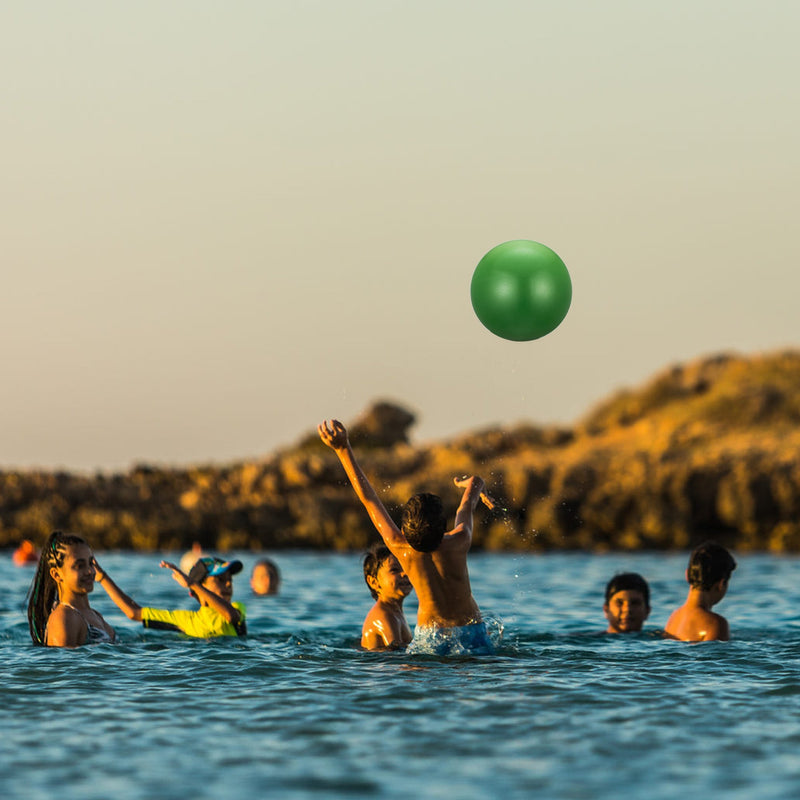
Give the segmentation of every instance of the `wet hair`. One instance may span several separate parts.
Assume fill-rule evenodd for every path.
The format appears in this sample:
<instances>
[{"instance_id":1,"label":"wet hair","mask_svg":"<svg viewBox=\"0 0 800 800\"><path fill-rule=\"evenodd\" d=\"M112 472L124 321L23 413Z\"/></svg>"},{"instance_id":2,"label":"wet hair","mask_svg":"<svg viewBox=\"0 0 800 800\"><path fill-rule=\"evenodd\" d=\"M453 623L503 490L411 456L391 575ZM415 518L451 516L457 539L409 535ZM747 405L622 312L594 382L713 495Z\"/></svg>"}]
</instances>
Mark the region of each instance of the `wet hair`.
<instances>
[{"instance_id":1,"label":"wet hair","mask_svg":"<svg viewBox=\"0 0 800 800\"><path fill-rule=\"evenodd\" d=\"M407 502L403 511L401 528L407 542L414 549L420 552L433 552L438 548L447 529L447 524L441 499L436 495L427 493L413 495Z\"/></svg>"},{"instance_id":2,"label":"wet hair","mask_svg":"<svg viewBox=\"0 0 800 800\"><path fill-rule=\"evenodd\" d=\"M364 578L367 585L373 598L377 600L379 595L377 591L370 585L368 578L371 577L376 579L381 566L394 556L385 544L377 543L372 545L364 556L363 565Z\"/></svg>"},{"instance_id":3,"label":"wet hair","mask_svg":"<svg viewBox=\"0 0 800 800\"><path fill-rule=\"evenodd\" d=\"M641 593L644 599L646 608L650 609L650 592L648 583L640 574L634 572L618 573L607 583L605 591L605 601L607 605L613 595L621 591L636 591Z\"/></svg>"},{"instance_id":4,"label":"wet hair","mask_svg":"<svg viewBox=\"0 0 800 800\"><path fill-rule=\"evenodd\" d=\"M687 572L687 579L691 587L706 590L710 589L721 580L727 581L736 566L736 562L727 549L713 541L708 541L695 548L690 557Z\"/></svg>"},{"instance_id":5,"label":"wet hair","mask_svg":"<svg viewBox=\"0 0 800 800\"><path fill-rule=\"evenodd\" d=\"M43 547L37 569L29 590L27 600L28 604L27 613L30 634L34 644L44 646L47 623L58 599L58 587L51 574L51 569L63 566L68 549L73 546L89 544L78 535L54 531L48 538Z\"/></svg>"}]
</instances>

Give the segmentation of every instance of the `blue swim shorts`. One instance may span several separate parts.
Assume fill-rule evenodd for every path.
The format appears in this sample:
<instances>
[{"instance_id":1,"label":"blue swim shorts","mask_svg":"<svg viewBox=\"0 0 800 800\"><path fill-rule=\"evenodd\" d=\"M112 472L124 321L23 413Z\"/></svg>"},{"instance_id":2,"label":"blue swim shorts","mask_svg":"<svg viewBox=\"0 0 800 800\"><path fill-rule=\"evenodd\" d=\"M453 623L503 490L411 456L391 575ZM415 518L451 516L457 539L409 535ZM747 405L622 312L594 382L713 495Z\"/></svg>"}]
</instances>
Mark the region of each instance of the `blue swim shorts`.
<instances>
[{"instance_id":1,"label":"blue swim shorts","mask_svg":"<svg viewBox=\"0 0 800 800\"><path fill-rule=\"evenodd\" d=\"M482 621L459 627L417 626L415 630L413 639L406 652L414 654L428 654L441 656L464 655L487 655L494 654L495 650L487 631L486 624Z\"/></svg>"}]
</instances>

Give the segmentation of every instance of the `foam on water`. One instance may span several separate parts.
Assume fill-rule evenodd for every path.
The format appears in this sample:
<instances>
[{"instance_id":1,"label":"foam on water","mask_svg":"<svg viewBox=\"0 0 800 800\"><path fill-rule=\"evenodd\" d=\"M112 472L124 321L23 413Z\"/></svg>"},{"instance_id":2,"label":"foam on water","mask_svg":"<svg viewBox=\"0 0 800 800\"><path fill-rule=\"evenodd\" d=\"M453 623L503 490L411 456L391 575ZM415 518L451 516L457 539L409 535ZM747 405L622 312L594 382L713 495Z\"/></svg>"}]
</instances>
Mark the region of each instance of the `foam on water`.
<instances>
[{"instance_id":1,"label":"foam on water","mask_svg":"<svg viewBox=\"0 0 800 800\"><path fill-rule=\"evenodd\" d=\"M487 618L506 628L495 655L449 658L360 651L359 628L371 601L362 579L359 555L277 554L284 580L281 596L250 598L244 578L254 558L240 555L247 571L236 582L236 598L248 604L247 639L192 640L169 632L146 631L124 619L98 587L92 602L117 629L121 642L68 651L32 647L22 609L30 572L0 563L0 577L7 588L0 609L0 705L3 715L2 798L174 798L283 797L618 798L622 787L627 797L676 798L689 794L731 798L793 798L800 778L800 637L798 559L741 555L721 611L731 620L732 642L689 645L661 639L654 633L685 594L685 555L472 555L469 565L476 597ZM602 594L606 579L618 570L637 570L651 581L654 611L644 634L623 637L603 636ZM103 564L127 592L144 603L192 606L189 600L157 566L158 556L103 554ZM409 597L406 611L413 624L415 606Z\"/></svg>"}]
</instances>

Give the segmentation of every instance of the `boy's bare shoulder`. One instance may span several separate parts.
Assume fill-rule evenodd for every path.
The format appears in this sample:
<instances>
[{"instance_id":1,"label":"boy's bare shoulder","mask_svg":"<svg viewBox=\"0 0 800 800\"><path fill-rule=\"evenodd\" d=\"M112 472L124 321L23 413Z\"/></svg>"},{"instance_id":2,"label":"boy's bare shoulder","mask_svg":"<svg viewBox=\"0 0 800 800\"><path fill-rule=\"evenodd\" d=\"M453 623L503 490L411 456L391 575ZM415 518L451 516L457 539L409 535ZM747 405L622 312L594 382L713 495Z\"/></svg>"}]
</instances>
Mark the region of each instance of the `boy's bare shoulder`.
<instances>
[{"instance_id":1,"label":"boy's bare shoulder","mask_svg":"<svg viewBox=\"0 0 800 800\"><path fill-rule=\"evenodd\" d=\"M707 620L703 638L704 641L716 640L725 641L729 640L730 636L729 624L724 617L714 612L709 611Z\"/></svg>"},{"instance_id":2,"label":"boy's bare shoulder","mask_svg":"<svg viewBox=\"0 0 800 800\"><path fill-rule=\"evenodd\" d=\"M717 613L704 609L682 606L672 613L668 620L664 630L667 635L683 641L707 641L718 640L727 641L729 637L729 628L727 620Z\"/></svg>"},{"instance_id":3,"label":"boy's bare shoulder","mask_svg":"<svg viewBox=\"0 0 800 800\"><path fill-rule=\"evenodd\" d=\"M462 526L458 526L444 535L441 543L437 549L436 554L448 557L457 556L461 558L465 558L471 546L471 537L464 530Z\"/></svg>"},{"instance_id":4,"label":"boy's bare shoulder","mask_svg":"<svg viewBox=\"0 0 800 800\"><path fill-rule=\"evenodd\" d=\"M363 627L366 629L370 624L377 620L384 620L389 618L389 615L386 610L378 600L370 609L365 618Z\"/></svg>"},{"instance_id":5,"label":"boy's bare shoulder","mask_svg":"<svg viewBox=\"0 0 800 800\"><path fill-rule=\"evenodd\" d=\"M393 648L409 643L411 636L403 615L386 606L378 600L373 606L368 613L362 626L361 646L369 650Z\"/></svg>"}]
</instances>

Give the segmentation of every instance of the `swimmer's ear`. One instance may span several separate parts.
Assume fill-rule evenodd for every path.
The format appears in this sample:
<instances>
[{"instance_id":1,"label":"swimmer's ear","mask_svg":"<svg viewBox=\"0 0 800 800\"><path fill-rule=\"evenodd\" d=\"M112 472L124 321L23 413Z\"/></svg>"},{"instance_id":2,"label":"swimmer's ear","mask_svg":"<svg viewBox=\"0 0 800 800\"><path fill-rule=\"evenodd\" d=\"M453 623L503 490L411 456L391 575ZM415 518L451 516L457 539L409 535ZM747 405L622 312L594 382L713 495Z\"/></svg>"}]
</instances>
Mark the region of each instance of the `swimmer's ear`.
<instances>
[{"instance_id":1,"label":"swimmer's ear","mask_svg":"<svg viewBox=\"0 0 800 800\"><path fill-rule=\"evenodd\" d=\"M367 585L373 590L377 593L379 590L379 581L375 576L369 575L366 578Z\"/></svg>"}]
</instances>

